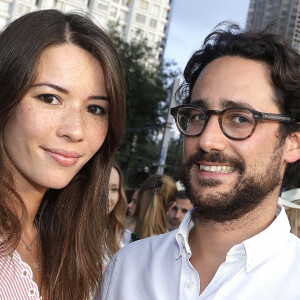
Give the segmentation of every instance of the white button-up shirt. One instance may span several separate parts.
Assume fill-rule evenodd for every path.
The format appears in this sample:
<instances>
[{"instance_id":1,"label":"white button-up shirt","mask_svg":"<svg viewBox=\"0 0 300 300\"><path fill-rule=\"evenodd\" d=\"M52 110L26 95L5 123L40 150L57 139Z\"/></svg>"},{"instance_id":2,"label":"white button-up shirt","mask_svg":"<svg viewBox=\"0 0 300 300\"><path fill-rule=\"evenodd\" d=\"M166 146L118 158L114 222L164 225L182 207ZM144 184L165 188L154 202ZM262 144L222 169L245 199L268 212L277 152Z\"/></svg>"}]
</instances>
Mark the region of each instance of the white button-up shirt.
<instances>
[{"instance_id":1,"label":"white button-up shirt","mask_svg":"<svg viewBox=\"0 0 300 300\"><path fill-rule=\"evenodd\" d=\"M290 226L283 207L278 205L277 216L271 225L259 234L232 247L227 254L225 262L221 264L212 280L203 292L199 296L201 279L189 260L192 254L188 242L188 235L194 224L191 218L191 212L187 213L178 230L132 243L120 250L111 261L105 272L101 293L95 299L116 300L191 300L195 299L234 300L300 300L300 240L294 235L290 233Z\"/></svg>"}]
</instances>

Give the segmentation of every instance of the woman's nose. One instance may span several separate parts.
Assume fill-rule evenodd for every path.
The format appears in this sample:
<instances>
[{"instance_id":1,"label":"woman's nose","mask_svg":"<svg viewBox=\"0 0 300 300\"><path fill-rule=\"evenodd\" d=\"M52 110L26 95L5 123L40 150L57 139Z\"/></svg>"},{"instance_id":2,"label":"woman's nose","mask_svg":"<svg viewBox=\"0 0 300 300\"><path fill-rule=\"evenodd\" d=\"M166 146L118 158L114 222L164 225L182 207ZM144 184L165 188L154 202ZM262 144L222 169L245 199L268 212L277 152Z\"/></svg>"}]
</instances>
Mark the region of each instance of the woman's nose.
<instances>
[{"instance_id":1,"label":"woman's nose","mask_svg":"<svg viewBox=\"0 0 300 300\"><path fill-rule=\"evenodd\" d=\"M57 134L59 137L63 137L67 138L72 141L79 141L83 139L84 133L84 126L83 113L80 108L75 105L70 105L69 107L65 107L61 116L60 122L57 129Z\"/></svg>"}]
</instances>

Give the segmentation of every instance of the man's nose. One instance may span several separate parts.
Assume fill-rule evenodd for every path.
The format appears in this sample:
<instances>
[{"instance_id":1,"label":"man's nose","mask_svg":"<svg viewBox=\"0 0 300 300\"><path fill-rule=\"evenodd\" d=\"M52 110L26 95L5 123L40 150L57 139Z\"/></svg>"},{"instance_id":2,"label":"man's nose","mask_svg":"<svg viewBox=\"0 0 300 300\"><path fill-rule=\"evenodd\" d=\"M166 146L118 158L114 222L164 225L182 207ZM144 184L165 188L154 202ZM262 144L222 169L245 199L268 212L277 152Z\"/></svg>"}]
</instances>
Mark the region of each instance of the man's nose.
<instances>
[{"instance_id":1,"label":"man's nose","mask_svg":"<svg viewBox=\"0 0 300 300\"><path fill-rule=\"evenodd\" d=\"M180 212L181 211L177 210L175 215L175 219L180 219Z\"/></svg>"},{"instance_id":2,"label":"man's nose","mask_svg":"<svg viewBox=\"0 0 300 300\"><path fill-rule=\"evenodd\" d=\"M213 150L221 151L225 151L224 150L226 146L227 138L223 133L220 127L217 115L211 115L205 128L201 134L198 138L198 142L197 146L198 150L202 150L207 153Z\"/></svg>"}]
</instances>

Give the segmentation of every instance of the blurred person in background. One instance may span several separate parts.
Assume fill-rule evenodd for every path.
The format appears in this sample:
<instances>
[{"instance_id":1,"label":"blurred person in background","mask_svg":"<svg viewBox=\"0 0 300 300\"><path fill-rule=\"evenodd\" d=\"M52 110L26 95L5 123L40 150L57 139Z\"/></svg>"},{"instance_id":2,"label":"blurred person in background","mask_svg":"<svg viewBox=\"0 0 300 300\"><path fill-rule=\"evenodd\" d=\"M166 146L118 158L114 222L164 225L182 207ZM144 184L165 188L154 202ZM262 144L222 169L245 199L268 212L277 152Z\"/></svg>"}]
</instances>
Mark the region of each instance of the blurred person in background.
<instances>
[{"instance_id":1,"label":"blurred person in background","mask_svg":"<svg viewBox=\"0 0 300 300\"><path fill-rule=\"evenodd\" d=\"M134 191L132 195L131 200L128 204L127 209L127 213L126 215L130 217L134 215L136 209L137 199L138 194L139 190L138 189Z\"/></svg>"},{"instance_id":2,"label":"blurred person in background","mask_svg":"<svg viewBox=\"0 0 300 300\"><path fill-rule=\"evenodd\" d=\"M111 244L109 246L109 251L112 257L123 245L121 241L123 237L125 232L124 219L126 213L127 207L127 202L124 190L123 177L121 170L115 162L111 170L109 184L109 235L114 237Z\"/></svg>"},{"instance_id":3,"label":"blurred person in background","mask_svg":"<svg viewBox=\"0 0 300 300\"><path fill-rule=\"evenodd\" d=\"M178 190L177 198L175 203L171 208L169 213L168 214L168 230L171 231L178 228L181 222L186 214L192 207L191 201L188 198L185 190L180 190L179 192Z\"/></svg>"},{"instance_id":4,"label":"blurred person in background","mask_svg":"<svg viewBox=\"0 0 300 300\"><path fill-rule=\"evenodd\" d=\"M137 238L134 234L132 239L132 234L135 230L136 224L136 219L137 219L135 214L136 210L137 199L139 191L139 188L132 193L132 197L130 202L128 203L127 207L127 211L124 222L126 230L122 239L122 243L125 245L126 245L132 241L135 241Z\"/></svg>"},{"instance_id":5,"label":"blurred person in background","mask_svg":"<svg viewBox=\"0 0 300 300\"><path fill-rule=\"evenodd\" d=\"M299 239L300 237L300 188L296 188L283 192L281 196L280 203L284 205L285 206L285 210L290 223L291 228L291 232L297 236Z\"/></svg>"},{"instance_id":6,"label":"blurred person in background","mask_svg":"<svg viewBox=\"0 0 300 300\"><path fill-rule=\"evenodd\" d=\"M125 190L125 194L127 201L127 206L132 200L132 196L135 191L135 189L131 188L126 188ZM127 208L126 217L128 214L128 210Z\"/></svg>"},{"instance_id":7,"label":"blurred person in background","mask_svg":"<svg viewBox=\"0 0 300 300\"><path fill-rule=\"evenodd\" d=\"M177 190L175 182L172 178L166 175L161 175L155 174L148 177L141 187L138 193L136 210L134 215L136 222L135 231L136 235L133 239L143 239L155 235L164 234L167 230L167 214L169 210L176 201L177 194Z\"/></svg>"}]
</instances>

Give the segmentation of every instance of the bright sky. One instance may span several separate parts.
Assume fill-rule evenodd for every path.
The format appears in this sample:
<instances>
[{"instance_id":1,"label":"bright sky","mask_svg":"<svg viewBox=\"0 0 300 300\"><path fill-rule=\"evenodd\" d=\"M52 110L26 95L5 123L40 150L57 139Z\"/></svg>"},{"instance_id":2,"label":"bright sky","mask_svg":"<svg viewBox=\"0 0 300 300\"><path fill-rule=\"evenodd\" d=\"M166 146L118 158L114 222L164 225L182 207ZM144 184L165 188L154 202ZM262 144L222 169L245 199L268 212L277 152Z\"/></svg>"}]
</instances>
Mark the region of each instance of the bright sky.
<instances>
[{"instance_id":1,"label":"bright sky","mask_svg":"<svg viewBox=\"0 0 300 300\"><path fill-rule=\"evenodd\" d=\"M173 60L177 63L179 68L183 70L187 62L195 50L200 49L205 38L213 29L217 24L223 21L233 21L243 27L245 27L250 0L172 0L175 2L172 14L164 57L168 60Z\"/></svg>"}]
</instances>

